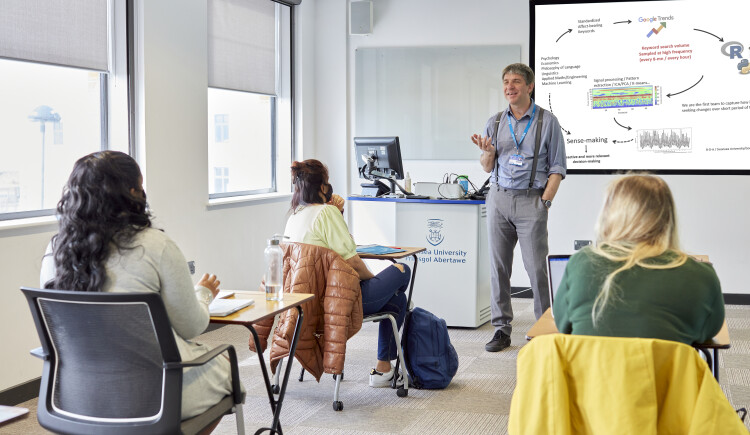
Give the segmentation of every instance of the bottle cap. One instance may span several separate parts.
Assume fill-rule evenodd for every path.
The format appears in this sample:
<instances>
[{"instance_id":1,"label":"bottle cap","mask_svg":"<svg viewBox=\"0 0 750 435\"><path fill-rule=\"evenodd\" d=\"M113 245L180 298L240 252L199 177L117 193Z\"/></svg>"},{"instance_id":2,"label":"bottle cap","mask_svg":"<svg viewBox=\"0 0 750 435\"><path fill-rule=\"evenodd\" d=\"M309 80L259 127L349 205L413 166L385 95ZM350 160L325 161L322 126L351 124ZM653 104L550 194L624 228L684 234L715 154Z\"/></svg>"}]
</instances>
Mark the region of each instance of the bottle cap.
<instances>
[{"instance_id":1,"label":"bottle cap","mask_svg":"<svg viewBox=\"0 0 750 435\"><path fill-rule=\"evenodd\" d=\"M278 234L274 234L272 238L267 241L269 245L279 245L282 239L287 238L285 239L289 239L289 237L284 235Z\"/></svg>"}]
</instances>

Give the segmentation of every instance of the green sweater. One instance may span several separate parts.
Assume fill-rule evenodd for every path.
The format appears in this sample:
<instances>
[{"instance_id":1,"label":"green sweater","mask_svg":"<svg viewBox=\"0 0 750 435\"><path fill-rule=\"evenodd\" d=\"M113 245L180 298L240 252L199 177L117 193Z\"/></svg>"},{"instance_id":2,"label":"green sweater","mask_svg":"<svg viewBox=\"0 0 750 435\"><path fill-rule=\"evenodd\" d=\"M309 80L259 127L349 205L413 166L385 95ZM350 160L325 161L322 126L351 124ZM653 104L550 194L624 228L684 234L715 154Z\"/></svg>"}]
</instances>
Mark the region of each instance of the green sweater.
<instances>
[{"instance_id":1,"label":"green sweater","mask_svg":"<svg viewBox=\"0 0 750 435\"><path fill-rule=\"evenodd\" d=\"M618 263L607 260L586 248L570 258L554 300L553 313L559 332L582 335L653 338L677 341L688 344L704 342L714 337L722 327L725 315L723 298L718 277L710 264L698 262L690 258L680 267L669 269L648 269L636 266L617 275L614 281L616 288L596 325L592 322L592 307L607 275L618 267ZM664 261L664 256L654 258L655 262Z\"/></svg>"}]
</instances>

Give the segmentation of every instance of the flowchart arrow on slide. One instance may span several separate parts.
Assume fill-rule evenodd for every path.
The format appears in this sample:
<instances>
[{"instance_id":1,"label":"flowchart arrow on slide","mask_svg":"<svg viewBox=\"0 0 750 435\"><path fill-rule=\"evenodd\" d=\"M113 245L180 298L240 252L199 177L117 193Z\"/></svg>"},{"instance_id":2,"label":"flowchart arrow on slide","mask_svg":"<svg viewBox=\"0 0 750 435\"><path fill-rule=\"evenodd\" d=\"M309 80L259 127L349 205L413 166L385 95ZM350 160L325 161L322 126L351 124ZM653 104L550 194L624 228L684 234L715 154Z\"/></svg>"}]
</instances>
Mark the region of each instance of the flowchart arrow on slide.
<instances>
[{"instance_id":1,"label":"flowchart arrow on slide","mask_svg":"<svg viewBox=\"0 0 750 435\"><path fill-rule=\"evenodd\" d=\"M696 86L696 85L702 81L703 77L703 74L700 79L695 84L688 88L682 91L674 93L669 93L668 92L667 97L671 98L672 96L680 94L689 90Z\"/></svg>"},{"instance_id":2,"label":"flowchart arrow on slide","mask_svg":"<svg viewBox=\"0 0 750 435\"><path fill-rule=\"evenodd\" d=\"M549 110L551 113L555 113L552 111L551 94L552 93L548 94L548 102ZM561 127L561 130L565 132L568 135L572 134L567 130Z\"/></svg>"},{"instance_id":3,"label":"flowchart arrow on slide","mask_svg":"<svg viewBox=\"0 0 750 435\"><path fill-rule=\"evenodd\" d=\"M562 34L557 38L556 42L558 42L564 35L572 32L572 29L568 29L567 31Z\"/></svg>"},{"instance_id":4,"label":"flowchart arrow on slide","mask_svg":"<svg viewBox=\"0 0 750 435\"><path fill-rule=\"evenodd\" d=\"M628 21L621 21L615 22L612 24L616 24L625 23L630 24L631 22L631 20L626 20Z\"/></svg>"},{"instance_id":5,"label":"flowchart arrow on slide","mask_svg":"<svg viewBox=\"0 0 750 435\"><path fill-rule=\"evenodd\" d=\"M649 37L653 34L658 34L662 29L666 28L666 22L662 22L659 24L661 24L659 28L652 28L652 29L647 35L647 37Z\"/></svg>"},{"instance_id":6,"label":"flowchart arrow on slide","mask_svg":"<svg viewBox=\"0 0 750 435\"><path fill-rule=\"evenodd\" d=\"M619 123L616 119L617 118L613 118L614 120L619 126L628 130L631 130L632 128L628 126L624 126Z\"/></svg>"},{"instance_id":7,"label":"flowchart arrow on slide","mask_svg":"<svg viewBox=\"0 0 750 435\"><path fill-rule=\"evenodd\" d=\"M709 34L709 35L713 36L719 40L720 42L724 42L724 41L723 37L720 37L704 30L694 28L695 31L697 31Z\"/></svg>"},{"instance_id":8,"label":"flowchart arrow on slide","mask_svg":"<svg viewBox=\"0 0 750 435\"><path fill-rule=\"evenodd\" d=\"M631 142L635 139L632 139L624 141L612 140L612 142L616 144L617 143L626 143Z\"/></svg>"}]
</instances>

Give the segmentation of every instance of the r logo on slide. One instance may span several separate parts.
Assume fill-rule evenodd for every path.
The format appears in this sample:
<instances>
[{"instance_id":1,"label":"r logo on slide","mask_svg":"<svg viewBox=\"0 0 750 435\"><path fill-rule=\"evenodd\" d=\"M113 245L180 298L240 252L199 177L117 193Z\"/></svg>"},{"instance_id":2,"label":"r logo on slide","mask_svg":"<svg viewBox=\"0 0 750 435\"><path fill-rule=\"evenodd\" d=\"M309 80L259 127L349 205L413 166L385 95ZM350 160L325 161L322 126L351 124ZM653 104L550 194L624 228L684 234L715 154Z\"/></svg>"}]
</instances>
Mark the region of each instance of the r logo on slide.
<instances>
[{"instance_id":1,"label":"r logo on slide","mask_svg":"<svg viewBox=\"0 0 750 435\"><path fill-rule=\"evenodd\" d=\"M735 57L742 58L741 54L744 50L744 46L739 42L735 41L731 41L724 44L721 48L721 52L726 56L730 57L730 59L734 59Z\"/></svg>"}]
</instances>

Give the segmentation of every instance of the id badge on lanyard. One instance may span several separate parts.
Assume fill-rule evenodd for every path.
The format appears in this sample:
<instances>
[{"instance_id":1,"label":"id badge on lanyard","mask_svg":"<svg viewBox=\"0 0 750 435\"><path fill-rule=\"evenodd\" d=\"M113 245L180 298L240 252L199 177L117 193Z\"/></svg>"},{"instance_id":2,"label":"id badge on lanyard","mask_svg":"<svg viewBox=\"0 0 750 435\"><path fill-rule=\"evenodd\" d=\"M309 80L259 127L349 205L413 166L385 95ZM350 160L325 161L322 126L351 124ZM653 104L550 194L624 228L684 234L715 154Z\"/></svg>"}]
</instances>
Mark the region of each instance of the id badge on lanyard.
<instances>
[{"instance_id":1,"label":"id badge on lanyard","mask_svg":"<svg viewBox=\"0 0 750 435\"><path fill-rule=\"evenodd\" d=\"M520 151L520 145L523 141L527 134L535 116L536 106L533 102L531 103L535 105L532 111L531 117L521 137L520 142L516 137L510 117L512 116L508 115L508 124L511 135L515 143L516 147L516 153L511 155L509 160L509 164L520 167L524 166L524 159Z\"/></svg>"}]
</instances>

